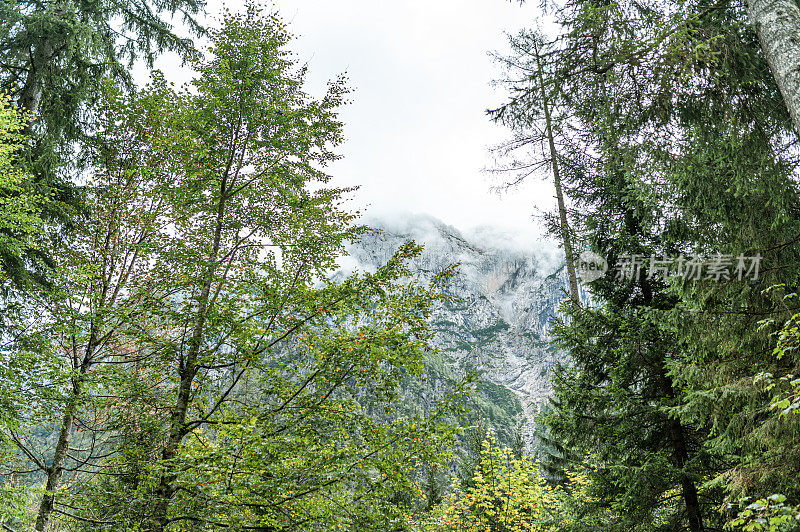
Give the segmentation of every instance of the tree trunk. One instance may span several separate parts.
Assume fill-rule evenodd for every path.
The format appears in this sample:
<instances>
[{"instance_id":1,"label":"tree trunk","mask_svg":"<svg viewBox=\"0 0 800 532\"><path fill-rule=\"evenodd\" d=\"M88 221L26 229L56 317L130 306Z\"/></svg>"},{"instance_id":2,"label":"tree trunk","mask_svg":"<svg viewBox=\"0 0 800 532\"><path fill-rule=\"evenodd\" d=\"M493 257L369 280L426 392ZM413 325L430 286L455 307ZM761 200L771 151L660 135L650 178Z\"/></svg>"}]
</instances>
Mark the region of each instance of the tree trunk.
<instances>
[{"instance_id":1,"label":"tree trunk","mask_svg":"<svg viewBox=\"0 0 800 532\"><path fill-rule=\"evenodd\" d=\"M196 367L187 365L181 378L181 380L175 405L172 410L169 437L161 457L164 467L156 492L153 523L149 529L153 532L163 532L168 524L168 513L170 502L175 492L174 483L176 479L174 468L171 462L177 455L178 448L185 434L184 430L190 397L191 384L196 374Z\"/></svg>"},{"instance_id":2,"label":"tree trunk","mask_svg":"<svg viewBox=\"0 0 800 532\"><path fill-rule=\"evenodd\" d=\"M163 532L169 523L168 512L171 500L175 492L175 486L176 475L173 461L177 455L178 448L186 434L186 417L190 403L191 387L193 381L197 374L197 358L199 353L205 321L208 301L213 277L216 254L219 248L218 240L215 244L211 265L201 293L197 316L193 328L192 335L188 343L188 351L182 368L180 372L180 382L175 404L171 412L169 436L166 444L162 452L161 460L164 465L156 492L152 523L147 531L154 532ZM221 223L217 229L221 233Z\"/></svg>"},{"instance_id":3,"label":"tree trunk","mask_svg":"<svg viewBox=\"0 0 800 532\"><path fill-rule=\"evenodd\" d=\"M564 198L562 188L556 148L552 128L552 121L544 83L543 75L538 46L534 40L538 71L538 75L545 118L546 132L548 140L553 174L559 213L561 238L564 246L571 300L575 307L580 307L580 300L575 265L575 261Z\"/></svg>"},{"instance_id":4,"label":"tree trunk","mask_svg":"<svg viewBox=\"0 0 800 532\"><path fill-rule=\"evenodd\" d=\"M198 372L197 361L203 336L212 285L215 277L216 267L221 244L225 204L227 175L222 178L213 244L209 259L209 265L203 281L203 286L199 296L198 307L188 344L188 349L180 371L180 382L175 404L172 409L168 439L161 457L164 468L159 481L159 485L156 489L155 504L150 526L146 528L148 532L163 532L169 524L168 512L171 500L174 495L176 475L173 462L182 440L186 435L186 416L190 405L191 385Z\"/></svg>"},{"instance_id":5,"label":"tree trunk","mask_svg":"<svg viewBox=\"0 0 800 532\"><path fill-rule=\"evenodd\" d=\"M47 477L44 494L41 501L36 521L35 530L38 532L45 532L52 514L55 502L55 491L59 488L68 451L75 414L75 409L74 405L70 405L65 414L63 419L60 433L53 457L53 461L47 471Z\"/></svg>"},{"instance_id":6,"label":"tree trunk","mask_svg":"<svg viewBox=\"0 0 800 532\"><path fill-rule=\"evenodd\" d=\"M26 80L19 97L18 104L24 111L33 114L38 114L43 96L43 91L42 74L40 65L46 65L55 60L55 51L52 45L47 41L41 43L41 49L34 52L30 61Z\"/></svg>"},{"instance_id":7,"label":"tree trunk","mask_svg":"<svg viewBox=\"0 0 800 532\"><path fill-rule=\"evenodd\" d=\"M676 464L681 470L681 486L684 503L686 507L689 525L689 529L693 532L700 532L704 530L698 496L697 489L694 483L686 474L684 469L689 457L688 451L685 440L683 428L679 420L673 419L670 423L670 433L669 438L673 448L673 456Z\"/></svg>"},{"instance_id":8,"label":"tree trunk","mask_svg":"<svg viewBox=\"0 0 800 532\"><path fill-rule=\"evenodd\" d=\"M54 451L52 463L47 470L47 478L45 488L37 516L35 528L36 532L45 532L53 512L55 501L55 492L59 487L69 449L75 417L77 409L77 404L83 388L83 380L89 367L93 348L93 341L90 341L84 360L80 368L80 372L73 383L72 394L65 410L56 447Z\"/></svg>"},{"instance_id":9,"label":"tree trunk","mask_svg":"<svg viewBox=\"0 0 800 532\"><path fill-rule=\"evenodd\" d=\"M800 133L800 10L794 0L748 0L748 15L757 32L762 48L798 133Z\"/></svg>"},{"instance_id":10,"label":"tree trunk","mask_svg":"<svg viewBox=\"0 0 800 532\"><path fill-rule=\"evenodd\" d=\"M22 110L33 115L37 114L40 106L43 93L42 85L36 74L35 68L32 64L27 75L25 84L19 98L19 105Z\"/></svg>"},{"instance_id":11,"label":"tree trunk","mask_svg":"<svg viewBox=\"0 0 800 532\"><path fill-rule=\"evenodd\" d=\"M679 419L669 418L667 422L667 438L672 448L673 462L679 471L682 496L686 509L690 532L701 532L705 531L702 518L702 511L700 507L697 489L693 481L686 472L686 466L689 460L689 451L686 441L685 430ZM660 357L653 361L651 369L664 397L674 401L676 396L674 386L665 369L665 360ZM639 282L645 305L649 307L652 303L652 289L648 280L641 278ZM633 228L629 224L629 229Z\"/></svg>"},{"instance_id":12,"label":"tree trunk","mask_svg":"<svg viewBox=\"0 0 800 532\"><path fill-rule=\"evenodd\" d=\"M705 530L696 486L685 470L687 464L689 460L689 452L686 440L684 428L679 419L668 419L668 439L672 448L674 463L679 470L682 495L686 509L690 532L701 532ZM659 360L658 375L664 395L674 400L675 392L672 384L664 369L663 362Z\"/></svg>"}]
</instances>

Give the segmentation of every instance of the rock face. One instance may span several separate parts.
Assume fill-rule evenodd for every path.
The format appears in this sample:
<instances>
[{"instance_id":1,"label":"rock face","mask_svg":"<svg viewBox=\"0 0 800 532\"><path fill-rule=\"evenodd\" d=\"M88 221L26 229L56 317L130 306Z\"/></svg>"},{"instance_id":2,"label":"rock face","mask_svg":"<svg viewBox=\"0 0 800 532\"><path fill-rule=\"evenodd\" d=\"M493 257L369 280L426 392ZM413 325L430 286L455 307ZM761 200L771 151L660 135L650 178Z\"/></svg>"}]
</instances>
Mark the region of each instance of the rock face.
<instances>
[{"instance_id":1,"label":"rock face","mask_svg":"<svg viewBox=\"0 0 800 532\"><path fill-rule=\"evenodd\" d=\"M459 301L442 305L435 311L431 326L437 331L436 342L447 358L447 364L458 370L476 369L489 388L482 388L488 404L515 413L527 443L532 443L535 416L551 392L549 367L565 358L549 344L549 320L565 297L566 279L556 251L548 244L541 244L539 249L515 250L503 234L487 229L467 236L435 219L427 217L410 217L400 223L377 219L369 222L371 226L381 230L380 234L369 234L350 247L350 255L343 263L343 269L371 270L388 260L402 242L411 239L424 246L424 252L411 266L424 277L432 276L454 263L460 263L459 270L444 289L447 293L458 297ZM516 405L491 404L506 402L501 396L513 397ZM514 394L496 393L499 386Z\"/></svg>"}]
</instances>

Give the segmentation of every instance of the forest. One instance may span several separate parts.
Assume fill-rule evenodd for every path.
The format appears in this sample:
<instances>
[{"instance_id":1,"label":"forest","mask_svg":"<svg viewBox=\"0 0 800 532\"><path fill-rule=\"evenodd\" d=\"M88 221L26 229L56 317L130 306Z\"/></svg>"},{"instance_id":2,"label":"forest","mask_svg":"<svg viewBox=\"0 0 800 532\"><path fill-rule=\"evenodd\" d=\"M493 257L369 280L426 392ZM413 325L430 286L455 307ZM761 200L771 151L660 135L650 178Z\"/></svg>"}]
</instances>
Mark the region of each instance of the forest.
<instances>
[{"instance_id":1,"label":"forest","mask_svg":"<svg viewBox=\"0 0 800 532\"><path fill-rule=\"evenodd\" d=\"M294 35L278 4L248 0L209 20L203 0L2 0L0 12L0 528L9 532L184 531L188 530L481 532L682 531L800 531L800 10L795 0L565 0L541 5L543 19L508 37L508 52L494 52L506 98L485 117L507 131L492 170L507 187L544 175L554 190L553 210L539 219L561 248L562 300L544 341L565 358L551 370L552 396L536 418L534 441L525 441L512 419L486 413L507 398L472 371L449 370L432 324L437 309L458 303L449 288L459 263L422 277L413 266L424 248L408 240L375 270L334 276L350 243L376 233L349 204L359 186L334 186L328 167L345 155L341 111L355 96L345 75L332 79L320 96L307 91L308 67L293 54ZM194 75L181 84L153 65L165 53L177 53ZM153 69L146 86L134 82L133 64Z\"/></svg>"}]
</instances>

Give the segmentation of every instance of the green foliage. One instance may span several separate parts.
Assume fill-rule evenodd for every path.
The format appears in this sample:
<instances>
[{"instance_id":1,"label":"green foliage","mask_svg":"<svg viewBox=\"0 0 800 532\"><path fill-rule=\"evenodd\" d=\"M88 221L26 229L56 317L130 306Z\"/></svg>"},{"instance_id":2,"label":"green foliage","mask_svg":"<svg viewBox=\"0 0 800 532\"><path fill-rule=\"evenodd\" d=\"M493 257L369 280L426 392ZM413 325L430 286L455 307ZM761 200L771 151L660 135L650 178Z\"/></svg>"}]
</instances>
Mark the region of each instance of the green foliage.
<instances>
[{"instance_id":1,"label":"green foliage","mask_svg":"<svg viewBox=\"0 0 800 532\"><path fill-rule=\"evenodd\" d=\"M186 53L194 49L190 39L177 36L169 22L162 17L176 16L197 36L204 32L193 18L203 10L204 2L196 0L169 0L153 2L120 3L109 1L80 2L66 1L46 3L23 0L14 0L0 3L0 87L9 93L21 108L37 114L37 131L40 135L45 149L66 148L70 142L84 138L89 124L86 107L98 101L102 91L101 79L108 76L132 88L130 68L136 59L144 60L150 67L158 54L167 51Z\"/></svg>"},{"instance_id":2,"label":"green foliage","mask_svg":"<svg viewBox=\"0 0 800 532\"><path fill-rule=\"evenodd\" d=\"M27 304L18 313L10 348L2 353L4 363L14 370L14 378L2 383L9 390L7 410L11 415L0 424L0 431L17 450L4 461L0 475L16 482L19 491L46 478L52 492L59 489L64 470L80 466L82 474L96 474L104 456L115 451L108 442L118 434L119 426L115 416L123 416L141 391L130 385L141 369L136 336L139 330L146 329L154 307L163 301L147 286L153 272L153 264L165 240L159 237L166 229L157 202L152 200L153 180L112 163L110 158L102 158L87 178L93 185L84 199L93 216L77 218L74 231L57 239L43 233L36 244L44 244L59 266L48 271L48 286L33 286L26 293ZM45 499L49 496L36 491L36 499ZM122 154L129 147L118 145L117 152Z\"/></svg>"},{"instance_id":3,"label":"green foliage","mask_svg":"<svg viewBox=\"0 0 800 532\"><path fill-rule=\"evenodd\" d=\"M584 464L576 473L567 472L568 480L562 486L552 487L541 475L538 462L497 444L493 431L489 431L481 444L479 458L469 483L454 486L453 492L433 511L425 530L487 532L538 531L547 532L583 530L587 524L579 509L582 503L589 502L591 498L587 491L589 483ZM602 526L603 522L595 516L589 526Z\"/></svg>"},{"instance_id":4,"label":"green foliage","mask_svg":"<svg viewBox=\"0 0 800 532\"><path fill-rule=\"evenodd\" d=\"M14 414L1 428L17 449L0 473L7 479L26 471L39 471L12 493L39 498L37 527L46 528L53 520L70 529L189 530L258 528L271 530L382 529L409 518L410 502L421 495L414 474L423 464L436 464L454 436L453 415L463 401L458 383L444 382L421 409L404 409L398 404L404 384L421 374L426 356L435 357L428 321L451 270L442 271L429 286L412 277L408 264L422 249L410 241L374 273L355 274L335 284L328 276L349 239L365 231L342 205L349 190L326 187L325 165L339 156L333 150L343 139L337 113L348 91L340 78L318 100L303 92L304 72L286 48L291 38L280 18L251 5L242 13L226 13L220 28L211 32L212 48L208 59L196 58L197 77L189 88L175 89L157 72L148 88L131 97L108 81L91 147L90 212L68 239L51 244L59 266L52 271L53 291L37 290L39 319L31 309L23 338L7 356L24 376L9 393ZM28 487L46 478L44 494Z\"/></svg>"},{"instance_id":5,"label":"green foliage","mask_svg":"<svg viewBox=\"0 0 800 532\"><path fill-rule=\"evenodd\" d=\"M800 508L785 505L786 496L775 494L746 505L728 525L728 529L746 532L790 532L800 529ZM746 500L742 505L746 504Z\"/></svg>"},{"instance_id":6,"label":"green foliage","mask_svg":"<svg viewBox=\"0 0 800 532\"><path fill-rule=\"evenodd\" d=\"M786 422L796 421L796 412L800 407L800 379L794 373L787 373L775 379L773 374L766 372L755 375L754 383L763 385L765 391L773 394L769 409L777 413ZM777 341L772 353L776 360L793 360L797 357L796 353L800 343L800 314L793 314L776 333ZM788 302L796 300L797 294L787 294L783 299ZM762 327L768 327L773 324L775 320L766 320L762 323Z\"/></svg>"},{"instance_id":7,"label":"green foliage","mask_svg":"<svg viewBox=\"0 0 800 532\"><path fill-rule=\"evenodd\" d=\"M796 438L798 421L796 411L800 403L800 380L791 373L787 373L777 378L770 372L763 372L756 375L753 381L754 385L761 387L772 397L769 403L769 415L763 417L758 421L754 431L766 440L765 444L770 450L770 458L777 456L784 458L796 459ZM781 494L773 494L752 502L747 498L743 498L739 504L740 508L735 518L728 523L728 529L749 532L793 531L800 529L800 507L786 504L787 497ZM771 353L777 361L796 359L795 351L800 343L800 329L797 324L800 315L793 314L774 335L777 344ZM761 328L769 328L775 323L772 317L761 322ZM784 301L792 301L797 297L794 293L783 296ZM780 291L784 286L774 286L768 291ZM732 509L730 502L727 508ZM770 464L774 469L777 465Z\"/></svg>"},{"instance_id":8,"label":"green foliage","mask_svg":"<svg viewBox=\"0 0 800 532\"><path fill-rule=\"evenodd\" d=\"M164 0L133 2L64 0L56 2L15 0L0 2L0 92L8 95L20 111L28 114L24 131L28 137L24 150L15 155L15 164L31 176L25 184L29 194L18 199L19 190L6 187L0 188L0 199L5 202L20 202L32 194L49 199L40 205L40 215L51 227L51 234L56 235L73 227L76 215L85 214L81 172L86 169L87 138L95 128L97 105L104 89L103 80L108 77L129 90L134 90L130 69L136 61L143 61L151 67L158 54L169 50L183 55L195 52L192 40L175 34L168 17L178 17L191 34L200 37L204 32L195 19L205 6L203 0ZM41 284L47 282L45 274L52 261L44 244L29 250L23 261L8 252L2 255L3 266L17 289L24 289L31 279Z\"/></svg>"},{"instance_id":9,"label":"green foliage","mask_svg":"<svg viewBox=\"0 0 800 532\"><path fill-rule=\"evenodd\" d=\"M463 493L454 493L450 500L443 502L446 506L443 517L444 521L452 530L510 531L533 530L539 531L552 530L547 524L555 506L555 499L545 481L539 476L537 467L525 457L520 459L513 457L510 448L498 448L491 432L485 441L481 454L481 460L473 478L473 485Z\"/></svg>"},{"instance_id":10,"label":"green foliage","mask_svg":"<svg viewBox=\"0 0 800 532\"><path fill-rule=\"evenodd\" d=\"M675 3L570 1L556 12L564 33L549 46L533 31L512 38L513 56L506 60L512 99L491 115L512 128L508 167L520 180L556 156L572 210L573 241L608 258L610 272L590 285L591 305L566 307L551 331L572 362L554 369L555 399L540 420L543 466L527 457L515 426L521 411L513 392L484 381L466 396L475 375L458 380L450 358L433 347L433 306L459 309L444 287L452 269L423 284L408 268L422 248L407 242L375 273L356 273L336 283L328 279L348 241L366 230L344 206L351 189L331 188L326 170L344 139L338 113L349 92L342 77L317 98L304 92L305 71L288 49L292 37L281 18L250 2L241 13L225 12L205 58L175 34L159 14L182 14L194 33L201 2L187 0L146 4L4 2L0 10L0 149L0 282L5 290L32 271L42 283L4 300L0 378L0 522L4 527L70 530L307 530L554 531L797 530L800 510L786 501L800 501L798 435L800 315L796 306L800 267L796 135L752 30L741 22L742 6L685 0ZM762 252L765 265L758 279L692 280L615 276L623 255L751 255ZM178 89L156 71L149 86L134 94L126 64L168 50L184 52L198 76ZM65 206L72 193L54 175L77 141L85 164L82 215ZM450 347L486 357L509 325L501 320ZM518 152L546 138L536 127L544 117L560 146L523 162ZM55 210L71 215L71 232L44 231ZM459 435L458 420L472 427Z\"/></svg>"},{"instance_id":11,"label":"green foliage","mask_svg":"<svg viewBox=\"0 0 800 532\"><path fill-rule=\"evenodd\" d=\"M651 2L602 3L580 0L564 4L556 13L563 31L558 40L541 49L533 31L511 39L515 54L506 61L511 100L492 115L514 129L509 169L523 176L535 166L518 155L541 136L542 104L535 75L539 59L545 64L547 100L551 101L565 184L572 203L576 241L609 260L610 273L589 285L594 305L557 323L555 334L574 362L556 370L554 410L545 417L555 462L565 465L588 450L597 455L599 467L591 476L595 495L616 513L622 530L701 529L721 523L717 510L726 496L785 494L794 501L798 484L796 430L792 414L796 361L791 346L778 357L768 355L774 349L770 335L795 313L793 303L768 287L783 284L787 292L795 292L798 267L798 204L796 135L754 33L743 21L741 5L686 1L668 5ZM650 257L749 255L763 254L765 266L757 280L683 281L643 275L634 281L615 274L622 254L643 256L643 271ZM769 394L760 383L769 378L774 385ZM767 415L778 406L787 416ZM537 163L547 158L534 150Z\"/></svg>"},{"instance_id":12,"label":"green foliage","mask_svg":"<svg viewBox=\"0 0 800 532\"><path fill-rule=\"evenodd\" d=\"M19 167L19 155L26 145L26 139L22 132L31 118L17 110L7 94L0 93L0 268L0 283L6 285L33 246L34 239L43 229L40 215L45 199L43 195L31 189L31 176Z\"/></svg>"}]
</instances>

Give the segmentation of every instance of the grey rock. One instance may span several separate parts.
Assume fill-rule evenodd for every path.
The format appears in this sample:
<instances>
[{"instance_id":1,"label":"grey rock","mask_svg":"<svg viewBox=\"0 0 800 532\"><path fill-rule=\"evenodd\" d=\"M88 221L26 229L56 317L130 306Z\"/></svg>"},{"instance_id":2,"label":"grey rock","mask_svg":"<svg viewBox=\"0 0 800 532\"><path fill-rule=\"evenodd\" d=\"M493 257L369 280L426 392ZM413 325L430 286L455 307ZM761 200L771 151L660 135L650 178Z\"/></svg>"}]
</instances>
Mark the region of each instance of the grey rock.
<instances>
[{"instance_id":1,"label":"grey rock","mask_svg":"<svg viewBox=\"0 0 800 532\"><path fill-rule=\"evenodd\" d=\"M436 332L436 343L458 369L474 368L484 379L513 391L525 415L519 421L526 441L532 444L536 415L551 394L550 369L556 362L565 360L565 356L550 344L549 319L556 313L566 293L567 285L563 264L551 258L556 255L550 243L542 242L538 249L519 250L501 233L487 228L467 236L456 229L430 217L413 216L399 222L376 219L369 222L379 233L367 235L351 245L340 276L353 270L371 271L388 260L401 244L410 239L424 246L423 254L411 264L414 272L426 280L455 262L460 264L458 272L444 288L445 292L459 298L458 302L439 305L435 310L431 323Z\"/></svg>"}]
</instances>

